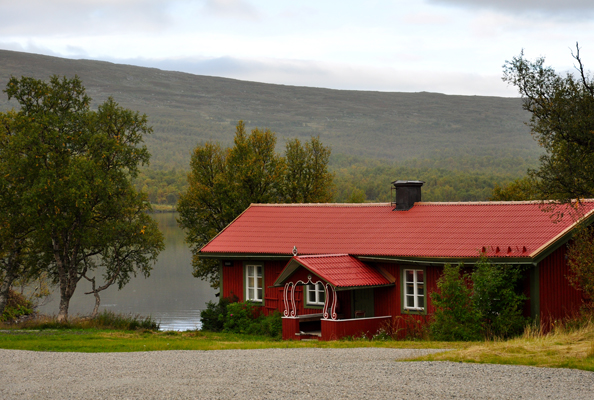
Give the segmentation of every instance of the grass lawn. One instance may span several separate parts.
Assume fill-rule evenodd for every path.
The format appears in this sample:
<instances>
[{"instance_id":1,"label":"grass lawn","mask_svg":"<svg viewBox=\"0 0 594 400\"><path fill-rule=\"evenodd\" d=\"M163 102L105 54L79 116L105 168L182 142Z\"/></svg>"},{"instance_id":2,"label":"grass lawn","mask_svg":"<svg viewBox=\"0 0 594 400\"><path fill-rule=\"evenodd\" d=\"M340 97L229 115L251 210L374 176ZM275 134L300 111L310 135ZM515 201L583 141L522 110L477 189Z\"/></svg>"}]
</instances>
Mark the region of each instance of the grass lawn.
<instances>
[{"instance_id":1,"label":"grass lawn","mask_svg":"<svg viewBox=\"0 0 594 400\"><path fill-rule=\"evenodd\" d=\"M102 352L122 352L176 350L214 350L237 349L292 348L316 347L321 348L387 347L392 348L453 348L468 347L469 343L452 343L421 341L371 341L365 340L320 342L314 341L283 341L257 336L223 333L217 333L196 331L178 332L125 331L86 329L85 330L4 330L0 331L0 348L41 351Z\"/></svg>"}]
</instances>

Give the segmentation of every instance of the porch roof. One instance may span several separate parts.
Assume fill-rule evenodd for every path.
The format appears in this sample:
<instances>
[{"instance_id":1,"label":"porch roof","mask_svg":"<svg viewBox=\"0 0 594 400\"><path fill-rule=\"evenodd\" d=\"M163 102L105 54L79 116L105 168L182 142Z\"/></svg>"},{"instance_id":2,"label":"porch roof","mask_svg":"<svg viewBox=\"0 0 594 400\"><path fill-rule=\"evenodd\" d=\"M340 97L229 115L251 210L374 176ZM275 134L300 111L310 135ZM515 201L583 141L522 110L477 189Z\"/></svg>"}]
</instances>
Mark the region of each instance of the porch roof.
<instances>
[{"instance_id":1,"label":"porch roof","mask_svg":"<svg viewBox=\"0 0 594 400\"><path fill-rule=\"evenodd\" d=\"M275 282L274 286L282 286L301 266L336 288L364 287L373 286L383 286L393 284L394 280L389 277L385 276L376 269L347 254L332 254L328 255L294 256L287 264Z\"/></svg>"}]
</instances>

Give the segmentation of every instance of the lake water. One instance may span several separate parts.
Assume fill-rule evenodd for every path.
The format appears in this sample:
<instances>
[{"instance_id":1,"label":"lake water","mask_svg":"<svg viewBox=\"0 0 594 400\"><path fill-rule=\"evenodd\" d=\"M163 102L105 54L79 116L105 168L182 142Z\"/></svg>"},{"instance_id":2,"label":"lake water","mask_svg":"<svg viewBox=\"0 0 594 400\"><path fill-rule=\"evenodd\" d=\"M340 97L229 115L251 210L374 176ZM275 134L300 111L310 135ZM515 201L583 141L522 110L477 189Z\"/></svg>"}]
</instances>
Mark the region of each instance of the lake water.
<instances>
[{"instance_id":1,"label":"lake water","mask_svg":"<svg viewBox=\"0 0 594 400\"><path fill-rule=\"evenodd\" d=\"M161 252L149 278L137 276L119 291L116 284L100 293L101 299L100 310L111 310L115 312L138 314L151 317L161 322L161 330L184 330L200 328L200 312L208 301L215 301L215 290L210 287L208 283L192 276L191 255L189 247L184 241L184 234L176 222L177 213L162 213L153 215L165 237L165 249ZM83 294L91 289L90 283L83 278L79 283L70 303L69 315L90 315L94 306L94 296ZM57 288L46 305L40 306L40 312L48 314L58 314L59 294ZM97 281L100 282L100 274L96 273Z\"/></svg>"}]
</instances>

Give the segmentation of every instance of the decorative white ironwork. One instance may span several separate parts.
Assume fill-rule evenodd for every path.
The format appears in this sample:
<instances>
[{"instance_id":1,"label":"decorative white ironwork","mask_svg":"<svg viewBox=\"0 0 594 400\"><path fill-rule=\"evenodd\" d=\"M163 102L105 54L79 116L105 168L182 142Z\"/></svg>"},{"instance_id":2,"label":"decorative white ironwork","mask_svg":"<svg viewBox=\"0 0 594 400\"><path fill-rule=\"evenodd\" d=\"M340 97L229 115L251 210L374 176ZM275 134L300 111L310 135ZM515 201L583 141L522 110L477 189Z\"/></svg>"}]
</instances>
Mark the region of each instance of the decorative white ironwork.
<instances>
[{"instance_id":1,"label":"decorative white ironwork","mask_svg":"<svg viewBox=\"0 0 594 400\"><path fill-rule=\"evenodd\" d=\"M297 317L297 309L295 301L295 291L297 284L306 285L311 284L316 285L320 283L323 285L325 293L325 298L323 312L323 319L329 319L336 320L337 316L336 312L337 300L336 292L333 286L320 280L313 282L310 274L308 278L307 282L300 280L296 282L287 282L284 287L283 296L284 304L285 308L283 314L286 317Z\"/></svg>"},{"instance_id":2,"label":"decorative white ironwork","mask_svg":"<svg viewBox=\"0 0 594 400\"><path fill-rule=\"evenodd\" d=\"M287 282L285 285L284 292L283 290L284 304L284 310L283 315L286 317L288 317L290 312L288 300L287 298L288 288L294 284L291 282Z\"/></svg>"},{"instance_id":3,"label":"decorative white ironwork","mask_svg":"<svg viewBox=\"0 0 594 400\"><path fill-rule=\"evenodd\" d=\"M336 293L335 288L328 284L327 284L324 286L325 292L325 302L323 312L323 318L328 319L337 320L336 308L337 302ZM329 301L331 298L331 305L329 310ZM331 296L328 294L331 289Z\"/></svg>"},{"instance_id":4,"label":"decorative white ironwork","mask_svg":"<svg viewBox=\"0 0 594 400\"><path fill-rule=\"evenodd\" d=\"M297 256L298 254L298 252L296 246L294 246L292 252L293 256Z\"/></svg>"}]
</instances>

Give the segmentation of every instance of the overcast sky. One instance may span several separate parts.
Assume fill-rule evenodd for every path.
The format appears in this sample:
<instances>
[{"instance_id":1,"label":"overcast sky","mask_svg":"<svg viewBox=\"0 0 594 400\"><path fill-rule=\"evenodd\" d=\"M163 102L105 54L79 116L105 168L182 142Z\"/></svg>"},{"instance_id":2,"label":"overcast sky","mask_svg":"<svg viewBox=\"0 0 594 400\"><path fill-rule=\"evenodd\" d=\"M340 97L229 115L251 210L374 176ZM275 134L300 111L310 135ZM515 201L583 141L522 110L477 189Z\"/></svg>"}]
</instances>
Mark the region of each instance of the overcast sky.
<instances>
[{"instance_id":1,"label":"overcast sky","mask_svg":"<svg viewBox=\"0 0 594 400\"><path fill-rule=\"evenodd\" d=\"M472 95L516 96L518 91L501 81L503 64L524 49L527 57L547 56L547 63L560 72L574 68L570 50L579 41L585 66L594 69L594 0L588 0L324 0L17 0L0 0L0 48L70 58L84 58L262 82L344 89L415 92L422 91Z\"/></svg>"}]
</instances>

